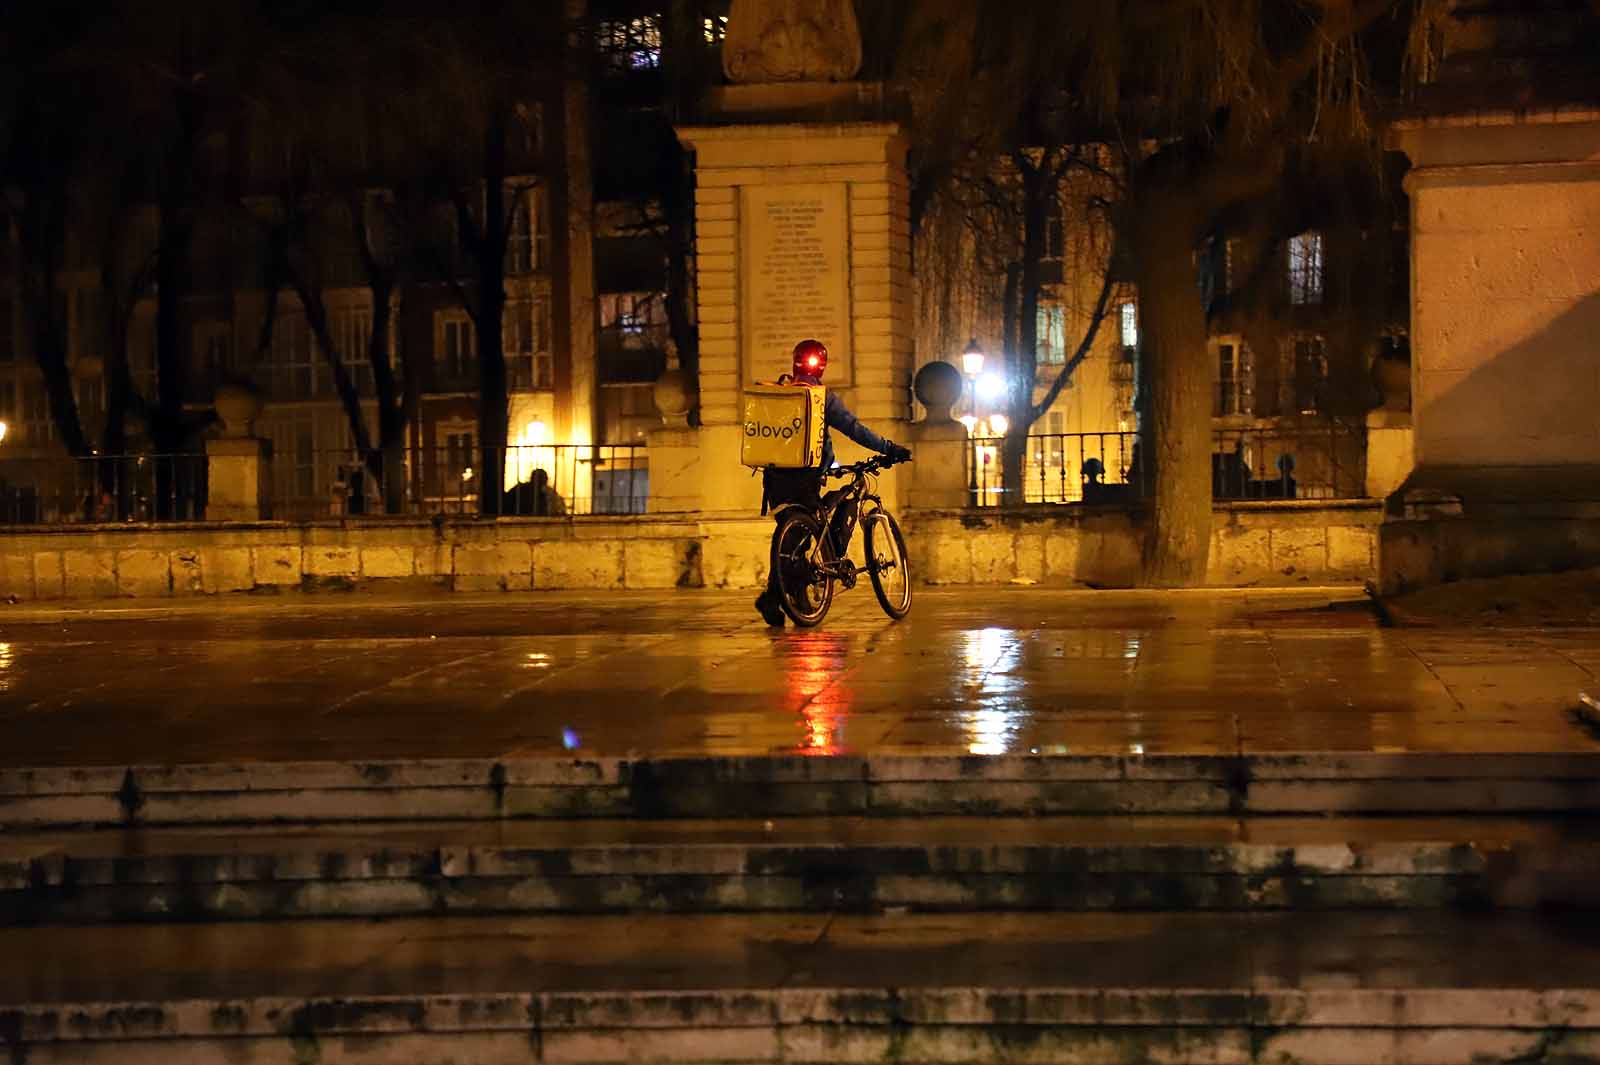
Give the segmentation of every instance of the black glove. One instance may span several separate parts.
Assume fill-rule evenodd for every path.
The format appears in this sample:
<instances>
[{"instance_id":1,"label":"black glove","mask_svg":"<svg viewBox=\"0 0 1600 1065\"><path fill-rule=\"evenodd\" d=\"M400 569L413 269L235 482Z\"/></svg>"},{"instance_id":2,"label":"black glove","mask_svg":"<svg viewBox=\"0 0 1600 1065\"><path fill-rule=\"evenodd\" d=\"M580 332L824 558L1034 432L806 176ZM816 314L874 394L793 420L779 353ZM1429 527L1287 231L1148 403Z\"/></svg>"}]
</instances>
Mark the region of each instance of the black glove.
<instances>
[{"instance_id":1,"label":"black glove","mask_svg":"<svg viewBox=\"0 0 1600 1065\"><path fill-rule=\"evenodd\" d=\"M909 462L912 458L912 453L910 449L891 441L886 456L891 463Z\"/></svg>"}]
</instances>

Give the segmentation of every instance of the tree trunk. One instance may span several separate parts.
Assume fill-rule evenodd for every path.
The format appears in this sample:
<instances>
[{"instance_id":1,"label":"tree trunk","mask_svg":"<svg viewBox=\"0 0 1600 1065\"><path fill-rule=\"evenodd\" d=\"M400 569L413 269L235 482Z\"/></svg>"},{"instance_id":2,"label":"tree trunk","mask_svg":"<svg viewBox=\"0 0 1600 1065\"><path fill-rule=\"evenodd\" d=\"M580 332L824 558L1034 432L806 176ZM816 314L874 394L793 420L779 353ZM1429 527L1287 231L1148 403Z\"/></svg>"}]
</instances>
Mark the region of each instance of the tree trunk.
<instances>
[{"instance_id":1,"label":"tree trunk","mask_svg":"<svg viewBox=\"0 0 1600 1065\"><path fill-rule=\"evenodd\" d=\"M1158 587L1202 586L1206 579L1212 509L1210 474L1212 386L1206 343L1206 324L1196 281L1193 247L1197 213L1181 190L1165 187L1156 195L1145 195L1134 205L1132 231L1139 298L1142 361L1141 462L1147 485L1153 488L1153 512L1143 554L1144 583Z\"/></svg>"},{"instance_id":2,"label":"tree trunk","mask_svg":"<svg viewBox=\"0 0 1600 1065\"><path fill-rule=\"evenodd\" d=\"M476 316L480 385L478 422L480 450L479 514L497 517L501 512L508 431L509 405L508 382L503 342L504 278L504 259L509 229L505 192L507 158L506 133L511 109L502 106L492 115L485 134L483 220L476 246L477 283Z\"/></svg>"},{"instance_id":3,"label":"tree trunk","mask_svg":"<svg viewBox=\"0 0 1600 1065\"><path fill-rule=\"evenodd\" d=\"M43 378L52 422L68 452L75 457L89 456L90 448L82 428L74 396L68 347L65 295L59 291L60 259L66 244L66 205L58 190L26 190L23 204L18 219L21 258L20 271L22 305L35 360Z\"/></svg>"},{"instance_id":4,"label":"tree trunk","mask_svg":"<svg viewBox=\"0 0 1600 1065\"><path fill-rule=\"evenodd\" d=\"M1048 152L1042 165L1034 165L1021 152L1016 156L1023 187L1023 238L1016 297L1016 346L1010 353L1012 365L1008 366L1006 397L1007 426L1002 449L1002 500L1006 506L1020 506L1026 501L1025 466L1028 434L1034 419L1033 396L1037 374L1038 313L1049 201L1058 194Z\"/></svg>"},{"instance_id":5,"label":"tree trunk","mask_svg":"<svg viewBox=\"0 0 1600 1065\"><path fill-rule=\"evenodd\" d=\"M386 284L373 284L372 330L369 340L369 360L373 366L378 408L377 468L373 471L381 488L385 514L403 514L405 501L405 442L408 418L405 402L388 356L392 313L391 287Z\"/></svg>"}]
</instances>

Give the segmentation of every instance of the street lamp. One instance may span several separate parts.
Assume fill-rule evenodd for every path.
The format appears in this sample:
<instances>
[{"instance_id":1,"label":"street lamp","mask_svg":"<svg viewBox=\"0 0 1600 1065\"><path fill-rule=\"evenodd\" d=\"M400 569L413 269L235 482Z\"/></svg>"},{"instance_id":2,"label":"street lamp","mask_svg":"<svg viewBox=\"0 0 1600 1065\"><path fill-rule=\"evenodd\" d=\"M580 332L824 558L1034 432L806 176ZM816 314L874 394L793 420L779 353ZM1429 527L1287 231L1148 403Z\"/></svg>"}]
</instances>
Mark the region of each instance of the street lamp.
<instances>
[{"instance_id":1,"label":"street lamp","mask_svg":"<svg viewBox=\"0 0 1600 1065\"><path fill-rule=\"evenodd\" d=\"M968 431L969 505L976 505L978 501L977 471L978 451L974 438L977 424L976 405L977 380L982 373L986 355L975 337L971 337L961 356L962 371L968 381L969 401L969 414L960 419Z\"/></svg>"},{"instance_id":2,"label":"street lamp","mask_svg":"<svg viewBox=\"0 0 1600 1065\"><path fill-rule=\"evenodd\" d=\"M970 379L975 379L982 374L985 358L985 353L974 336L969 341L962 353L962 371Z\"/></svg>"}]
</instances>

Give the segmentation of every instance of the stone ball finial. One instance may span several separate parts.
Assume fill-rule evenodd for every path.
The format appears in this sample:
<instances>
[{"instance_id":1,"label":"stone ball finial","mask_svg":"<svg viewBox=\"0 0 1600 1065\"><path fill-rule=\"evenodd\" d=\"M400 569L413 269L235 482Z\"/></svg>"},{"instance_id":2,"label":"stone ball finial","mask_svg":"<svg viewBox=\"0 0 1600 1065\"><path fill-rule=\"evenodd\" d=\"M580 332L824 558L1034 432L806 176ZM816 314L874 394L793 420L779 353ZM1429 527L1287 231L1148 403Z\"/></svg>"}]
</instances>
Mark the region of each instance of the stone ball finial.
<instances>
[{"instance_id":1,"label":"stone ball finial","mask_svg":"<svg viewBox=\"0 0 1600 1065\"><path fill-rule=\"evenodd\" d=\"M688 416L692 406L693 394L687 373L679 368L665 370L652 387L654 403L666 426L682 428L688 426Z\"/></svg>"},{"instance_id":2,"label":"stone ball finial","mask_svg":"<svg viewBox=\"0 0 1600 1065\"><path fill-rule=\"evenodd\" d=\"M214 408L223 425L223 435L228 438L247 438L253 435L255 422L264 407L259 392L249 386L238 382L224 382L217 387L214 397Z\"/></svg>"},{"instance_id":3,"label":"stone ball finial","mask_svg":"<svg viewBox=\"0 0 1600 1065\"><path fill-rule=\"evenodd\" d=\"M941 361L933 361L922 367L915 376L913 384L915 395L928 411L928 422L945 423L952 421L951 410L960 398L963 386L960 372L951 364Z\"/></svg>"},{"instance_id":4,"label":"stone ball finial","mask_svg":"<svg viewBox=\"0 0 1600 1065\"><path fill-rule=\"evenodd\" d=\"M862 64L862 44L852 0L732 0L723 49L724 72L734 83L765 83L798 81L839 82L853 80Z\"/></svg>"}]
</instances>

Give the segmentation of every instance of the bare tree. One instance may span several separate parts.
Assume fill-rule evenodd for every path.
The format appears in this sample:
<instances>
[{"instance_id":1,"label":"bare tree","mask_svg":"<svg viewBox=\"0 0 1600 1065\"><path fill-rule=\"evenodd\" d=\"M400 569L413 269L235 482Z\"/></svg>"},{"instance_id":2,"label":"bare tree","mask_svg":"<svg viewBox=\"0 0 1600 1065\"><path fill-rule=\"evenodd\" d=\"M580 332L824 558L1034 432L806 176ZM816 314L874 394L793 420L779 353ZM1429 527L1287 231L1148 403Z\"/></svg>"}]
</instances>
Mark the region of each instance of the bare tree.
<instances>
[{"instance_id":1,"label":"bare tree","mask_svg":"<svg viewBox=\"0 0 1600 1065\"><path fill-rule=\"evenodd\" d=\"M1137 0L1119 4L1071 5L1021 0L993 36L954 0L931 0L906 31L914 53L926 57L906 76L921 107L917 207L932 201L964 157L1002 154L995 138L1002 131L1016 144L1041 143L1030 116L1050 116L1069 132L1059 143L1102 143L1114 149L1121 190L1113 209L1119 240L1125 245L1140 298L1141 340L1139 403L1142 457L1153 483L1152 519L1145 549L1144 578L1154 585L1203 584L1210 541L1211 368L1207 356L1207 313L1197 280L1196 251L1222 215L1245 215L1271 201L1289 173L1311 165L1330 146L1373 139L1368 119L1374 83L1367 45L1374 34L1404 41L1411 5L1407 0ZM1018 318L1017 344L1027 348L1029 326ZM986 139L983 122L997 132Z\"/></svg>"},{"instance_id":2,"label":"bare tree","mask_svg":"<svg viewBox=\"0 0 1600 1065\"><path fill-rule=\"evenodd\" d=\"M1095 176L1101 154L1072 103L1064 50L1058 39L1066 20L1059 6L1024 4L1011 19L978 20L975 8L934 3L911 20L898 74L912 96L918 151L914 166L913 209L919 244L918 264L925 293L935 292L933 311L941 316L949 314L948 285L961 276L976 292L954 305L980 317L982 304L997 305L1006 373L1005 412L1008 423L1001 449L1004 501L1016 505L1024 500L1024 465L1029 431L1060 395L1095 343L1113 288L1109 247L1062 266L1093 273L1092 279L1050 275L1047 238L1052 222L1084 233L1095 228L1098 201L1069 195L1069 187ZM1098 295L1082 314L1083 330L1072 352L1036 401L1041 378L1039 307L1064 282L1076 289L1084 279Z\"/></svg>"},{"instance_id":3,"label":"bare tree","mask_svg":"<svg viewBox=\"0 0 1600 1065\"><path fill-rule=\"evenodd\" d=\"M397 54L427 72L427 80L396 101L389 120L408 123L421 143L432 186L453 224L459 258L438 256L433 266L471 320L477 337L480 513L491 516L500 514L508 438L509 378L503 335L507 249L527 200L544 162L521 151L530 138L521 135L553 99L565 71L567 21L563 4L550 0L539 4L494 0L443 16L431 5L405 18L384 17Z\"/></svg>"}]
</instances>

